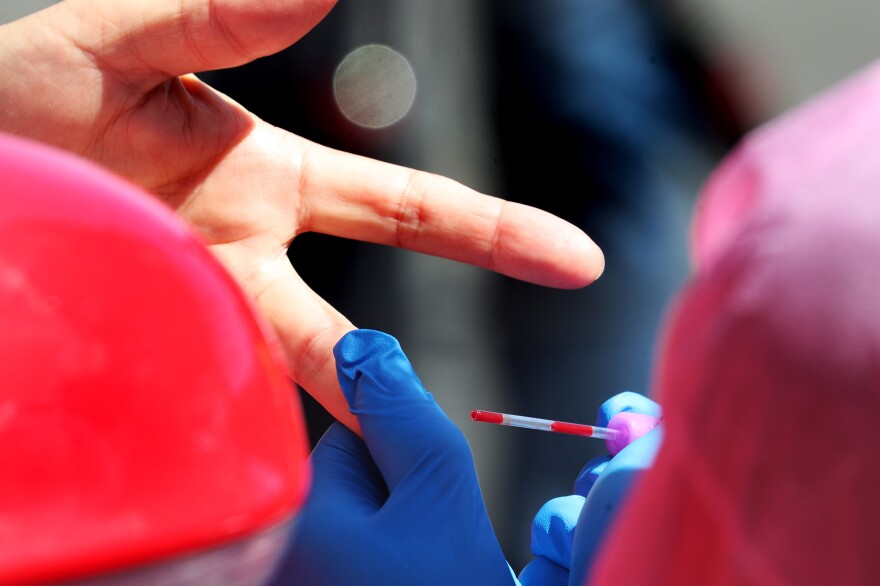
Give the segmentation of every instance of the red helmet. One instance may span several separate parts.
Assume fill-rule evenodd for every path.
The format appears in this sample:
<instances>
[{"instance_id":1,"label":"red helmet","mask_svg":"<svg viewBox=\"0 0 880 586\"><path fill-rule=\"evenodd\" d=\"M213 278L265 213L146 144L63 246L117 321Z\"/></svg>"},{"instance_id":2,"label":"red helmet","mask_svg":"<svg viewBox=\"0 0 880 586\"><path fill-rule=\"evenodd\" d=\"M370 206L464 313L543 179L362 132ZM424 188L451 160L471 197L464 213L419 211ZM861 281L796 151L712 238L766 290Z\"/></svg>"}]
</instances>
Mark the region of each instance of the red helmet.
<instances>
[{"instance_id":1,"label":"red helmet","mask_svg":"<svg viewBox=\"0 0 880 586\"><path fill-rule=\"evenodd\" d=\"M113 576L151 576L156 570L192 576L194 563L207 558L196 583L222 583L218 573L235 573L236 584L258 583L270 569L287 536L284 528L302 504L308 487L307 442L300 408L278 359L277 346L236 285L181 221L161 205L132 186L72 156L0 134L0 576L0 584L30 584Z\"/></svg>"}]
</instances>

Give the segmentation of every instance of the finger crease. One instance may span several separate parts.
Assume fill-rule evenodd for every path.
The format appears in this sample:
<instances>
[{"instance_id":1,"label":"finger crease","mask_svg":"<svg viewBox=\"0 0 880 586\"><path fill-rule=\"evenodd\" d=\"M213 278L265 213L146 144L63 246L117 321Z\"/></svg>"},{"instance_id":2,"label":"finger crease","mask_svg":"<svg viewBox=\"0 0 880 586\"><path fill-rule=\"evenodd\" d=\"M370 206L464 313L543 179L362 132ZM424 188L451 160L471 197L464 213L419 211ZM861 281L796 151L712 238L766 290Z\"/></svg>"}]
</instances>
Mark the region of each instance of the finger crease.
<instances>
[{"instance_id":1,"label":"finger crease","mask_svg":"<svg viewBox=\"0 0 880 586\"><path fill-rule=\"evenodd\" d=\"M223 16L222 10L218 6L217 0L209 0L209 20L212 28L220 33L229 43L230 48L234 51L235 54L247 62L253 58L254 52L248 48L247 44L243 43L239 37L227 23Z\"/></svg>"},{"instance_id":2,"label":"finger crease","mask_svg":"<svg viewBox=\"0 0 880 586\"><path fill-rule=\"evenodd\" d=\"M298 383L304 380L310 380L314 377L316 373L320 372L330 360L335 360L333 353L320 354L315 352L315 349L323 338L330 332L335 331L335 327L328 327L313 335L306 342L302 351L297 353L299 357L305 357L308 367L304 370L295 367L291 377ZM311 395L312 389L306 389Z\"/></svg>"},{"instance_id":3,"label":"finger crease","mask_svg":"<svg viewBox=\"0 0 880 586\"><path fill-rule=\"evenodd\" d=\"M507 203L503 201L498 209L494 231L491 239L486 263L486 267L488 270L495 271L498 263L497 259L503 232L503 225L502 218L504 214L504 210Z\"/></svg>"},{"instance_id":4,"label":"finger crease","mask_svg":"<svg viewBox=\"0 0 880 586\"><path fill-rule=\"evenodd\" d=\"M293 164L294 173L298 180L297 214L297 234L308 232L312 231L312 225L311 210L309 206L309 199L307 195L309 188L309 176L311 164L309 155L307 149L299 149L299 155L297 159Z\"/></svg>"},{"instance_id":5,"label":"finger crease","mask_svg":"<svg viewBox=\"0 0 880 586\"><path fill-rule=\"evenodd\" d=\"M424 198L424 190L418 191L416 185L419 175L417 171L410 171L407 182L401 193L395 220L395 234L396 246L402 248L409 248L411 244L417 240L424 224L422 213L422 202ZM411 205L412 200L417 200L417 205Z\"/></svg>"}]
</instances>

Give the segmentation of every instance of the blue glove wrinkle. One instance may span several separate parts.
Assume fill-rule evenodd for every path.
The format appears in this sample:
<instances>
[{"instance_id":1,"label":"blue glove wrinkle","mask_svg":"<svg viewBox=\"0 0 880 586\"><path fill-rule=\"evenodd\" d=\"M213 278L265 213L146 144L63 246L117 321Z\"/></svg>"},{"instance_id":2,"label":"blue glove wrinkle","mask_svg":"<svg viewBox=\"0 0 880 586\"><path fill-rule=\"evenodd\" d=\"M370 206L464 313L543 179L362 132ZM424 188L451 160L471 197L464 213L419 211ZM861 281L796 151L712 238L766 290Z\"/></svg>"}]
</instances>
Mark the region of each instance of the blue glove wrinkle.
<instances>
[{"instance_id":1,"label":"blue glove wrinkle","mask_svg":"<svg viewBox=\"0 0 880 586\"><path fill-rule=\"evenodd\" d=\"M611 460L611 456L599 456L587 462L581 470L574 484L574 494L580 495L586 497L601 474Z\"/></svg>"},{"instance_id":2,"label":"blue glove wrinkle","mask_svg":"<svg viewBox=\"0 0 880 586\"><path fill-rule=\"evenodd\" d=\"M599 408L597 414L597 421L596 425L603 427L607 427L611 419L616 415L623 412L630 412L660 417L662 413L660 405L644 396L635 392L625 391L614 396L603 403Z\"/></svg>"},{"instance_id":3,"label":"blue glove wrinkle","mask_svg":"<svg viewBox=\"0 0 880 586\"><path fill-rule=\"evenodd\" d=\"M346 427L338 422L330 426L316 446L310 458L314 479L308 497L308 502L319 502L323 499L332 503L342 495L365 515L374 513L386 502L389 493L382 476L372 459L363 441Z\"/></svg>"},{"instance_id":4,"label":"blue glove wrinkle","mask_svg":"<svg viewBox=\"0 0 880 586\"><path fill-rule=\"evenodd\" d=\"M387 500L388 490L379 471L361 439L341 424L335 422L318 442L310 457L313 473L312 486L283 561L270 584L274 586L288 586L292 584L308 584L334 586L349 583L341 575L360 576L362 571L370 572L360 552L360 544L366 541L383 550L387 546L376 539L365 520L372 518ZM345 522L344 532L334 526L344 518ZM370 581L360 581L362 585Z\"/></svg>"},{"instance_id":5,"label":"blue glove wrinkle","mask_svg":"<svg viewBox=\"0 0 880 586\"><path fill-rule=\"evenodd\" d=\"M570 563L573 537L576 525L585 501L584 497L577 495L554 498L549 501L540 509L533 522L532 529L531 551L533 555L546 558L567 569Z\"/></svg>"},{"instance_id":6,"label":"blue glove wrinkle","mask_svg":"<svg viewBox=\"0 0 880 586\"><path fill-rule=\"evenodd\" d=\"M526 566L520 574L519 579L521 586L567 586L569 581L569 570L543 557L540 557L535 559Z\"/></svg>"},{"instance_id":7,"label":"blue glove wrinkle","mask_svg":"<svg viewBox=\"0 0 880 586\"><path fill-rule=\"evenodd\" d=\"M467 470L469 476L474 467L470 448L462 432L449 420L418 378L396 339L386 334L370 330L356 330L345 335L334 348L340 385L349 403L351 412L357 416L364 434L364 439L391 492L407 477L420 474L449 478L451 470L460 475L462 469ZM438 492L437 487L427 487L433 494ZM477 482L473 471L473 483Z\"/></svg>"},{"instance_id":8,"label":"blue glove wrinkle","mask_svg":"<svg viewBox=\"0 0 880 586\"><path fill-rule=\"evenodd\" d=\"M358 407L357 389L363 384L368 384L373 394L388 398L409 395L408 399L429 395L403 352L397 340L391 336L374 330L355 330L342 337L333 350L337 366L337 373L342 390L351 409ZM407 385L401 385L401 381L406 381Z\"/></svg>"},{"instance_id":9,"label":"blue glove wrinkle","mask_svg":"<svg viewBox=\"0 0 880 586\"><path fill-rule=\"evenodd\" d=\"M578 523L582 530L576 532L573 543L573 551L570 567L572 577L582 579L586 577L609 528L625 501L633 484L642 473L651 466L662 441L662 426L659 426L622 450L617 456L612 459L586 498Z\"/></svg>"}]
</instances>

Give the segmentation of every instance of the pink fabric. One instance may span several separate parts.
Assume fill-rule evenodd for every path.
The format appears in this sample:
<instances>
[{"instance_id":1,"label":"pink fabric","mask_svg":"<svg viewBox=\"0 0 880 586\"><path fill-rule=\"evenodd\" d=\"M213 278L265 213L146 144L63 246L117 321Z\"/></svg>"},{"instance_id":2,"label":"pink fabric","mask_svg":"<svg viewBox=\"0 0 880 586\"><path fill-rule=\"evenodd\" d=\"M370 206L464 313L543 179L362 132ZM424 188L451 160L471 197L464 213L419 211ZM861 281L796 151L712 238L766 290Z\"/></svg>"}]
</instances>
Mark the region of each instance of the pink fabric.
<instances>
[{"instance_id":1,"label":"pink fabric","mask_svg":"<svg viewBox=\"0 0 880 586\"><path fill-rule=\"evenodd\" d=\"M694 225L696 276L680 297L670 320L659 362L656 395L663 406L667 437L653 469L645 475L611 533L589 581L589 585L880 584L880 394L880 63L850 81L753 134L715 173L704 192Z\"/></svg>"}]
</instances>

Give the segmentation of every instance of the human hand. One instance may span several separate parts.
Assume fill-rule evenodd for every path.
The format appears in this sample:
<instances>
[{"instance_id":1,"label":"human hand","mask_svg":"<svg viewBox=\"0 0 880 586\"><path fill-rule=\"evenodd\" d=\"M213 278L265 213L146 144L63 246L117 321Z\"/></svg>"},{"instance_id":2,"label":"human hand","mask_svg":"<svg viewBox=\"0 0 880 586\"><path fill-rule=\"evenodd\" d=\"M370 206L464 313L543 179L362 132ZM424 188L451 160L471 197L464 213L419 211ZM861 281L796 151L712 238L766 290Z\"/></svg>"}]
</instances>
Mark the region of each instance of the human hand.
<instances>
[{"instance_id":1,"label":"human hand","mask_svg":"<svg viewBox=\"0 0 880 586\"><path fill-rule=\"evenodd\" d=\"M517 582L499 547L483 502L470 449L461 431L451 422L423 386L394 338L375 331L360 330L346 334L334 349L341 387L363 429L363 440L338 423L331 426L312 453L313 485L284 563L273 584L307 584L315 586L414 584L424 585L513 585Z\"/></svg>"},{"instance_id":2,"label":"human hand","mask_svg":"<svg viewBox=\"0 0 880 586\"><path fill-rule=\"evenodd\" d=\"M232 67L278 51L295 42L323 18L333 5L333 0L276 0L268 3L245 0L68 0L1 28L0 129L61 147L104 165L160 197L196 228L212 250L256 301L277 332L286 355L290 375L350 429L358 426L339 390L331 354L332 346L353 324L310 290L291 267L285 252L296 235L311 231L401 247L473 264L539 284L567 288L585 286L602 272L602 253L582 231L546 213L477 193L451 180L328 149L267 124L188 73Z\"/></svg>"},{"instance_id":3,"label":"human hand","mask_svg":"<svg viewBox=\"0 0 880 586\"><path fill-rule=\"evenodd\" d=\"M661 430L658 428L636 440L613 457L601 456L590 461L581 470L574 485L575 495L556 498L545 504L536 516L532 528L532 553L536 556L519 575L523 586L581 586L609 526L626 497L635 478L652 463L661 439ZM637 393L625 392L608 399L599 409L596 425L606 427L615 415L626 412L637 413L660 417L660 407L654 402Z\"/></svg>"}]
</instances>

